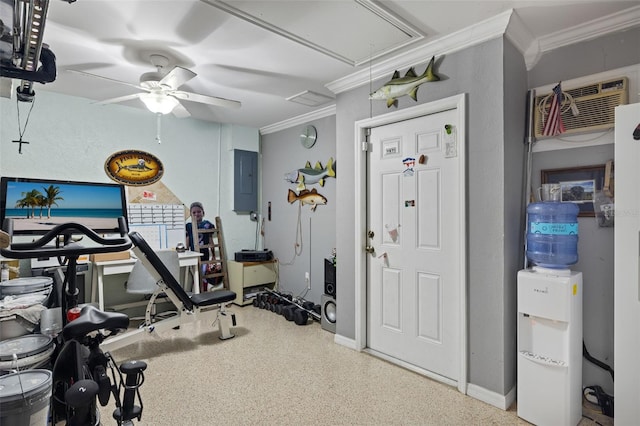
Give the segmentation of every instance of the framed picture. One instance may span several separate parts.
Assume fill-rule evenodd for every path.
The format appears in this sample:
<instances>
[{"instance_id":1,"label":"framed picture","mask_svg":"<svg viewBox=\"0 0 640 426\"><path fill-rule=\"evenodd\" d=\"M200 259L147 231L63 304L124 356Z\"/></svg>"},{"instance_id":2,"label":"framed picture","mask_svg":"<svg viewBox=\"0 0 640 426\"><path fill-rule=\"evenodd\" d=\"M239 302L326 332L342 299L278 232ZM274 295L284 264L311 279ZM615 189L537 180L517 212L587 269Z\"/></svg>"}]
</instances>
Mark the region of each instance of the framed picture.
<instances>
[{"instance_id":1,"label":"framed picture","mask_svg":"<svg viewBox=\"0 0 640 426\"><path fill-rule=\"evenodd\" d=\"M561 201L576 203L580 209L578 216L585 217L594 217L595 215L593 202L597 191L601 191L603 187L605 175L605 164L572 168L552 169L541 170L541 183L559 183L561 187Z\"/></svg>"}]
</instances>

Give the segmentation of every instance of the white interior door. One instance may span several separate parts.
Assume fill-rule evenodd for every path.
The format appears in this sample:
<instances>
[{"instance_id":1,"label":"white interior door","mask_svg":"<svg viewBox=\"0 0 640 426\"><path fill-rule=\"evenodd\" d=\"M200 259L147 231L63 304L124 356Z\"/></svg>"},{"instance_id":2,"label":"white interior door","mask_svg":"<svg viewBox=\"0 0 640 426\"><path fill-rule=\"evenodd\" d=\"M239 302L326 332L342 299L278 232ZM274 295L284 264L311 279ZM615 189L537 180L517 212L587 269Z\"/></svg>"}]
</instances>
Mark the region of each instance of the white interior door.
<instances>
[{"instance_id":1,"label":"white interior door","mask_svg":"<svg viewBox=\"0 0 640 426\"><path fill-rule=\"evenodd\" d=\"M461 146L458 139L458 112L453 109L370 129L368 164L367 248L369 252L367 267L367 346L372 350L453 381L459 381L462 351L460 335L461 315L460 291L465 259L463 252L464 206L460 192L461 169L464 165L458 152Z\"/></svg>"}]
</instances>

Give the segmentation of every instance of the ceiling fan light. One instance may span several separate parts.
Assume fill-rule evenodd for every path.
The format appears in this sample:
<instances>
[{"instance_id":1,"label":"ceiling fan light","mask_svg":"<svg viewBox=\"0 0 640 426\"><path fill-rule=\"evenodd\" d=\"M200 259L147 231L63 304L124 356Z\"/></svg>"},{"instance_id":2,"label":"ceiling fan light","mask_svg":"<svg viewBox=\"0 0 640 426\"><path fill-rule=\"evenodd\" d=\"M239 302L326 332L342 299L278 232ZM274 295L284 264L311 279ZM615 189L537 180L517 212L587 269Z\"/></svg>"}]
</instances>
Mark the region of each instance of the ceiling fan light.
<instances>
[{"instance_id":1,"label":"ceiling fan light","mask_svg":"<svg viewBox=\"0 0 640 426\"><path fill-rule=\"evenodd\" d=\"M163 114L167 114L171 112L179 103L179 101L173 97L168 95L152 93L142 93L139 97L150 111L156 113Z\"/></svg>"}]
</instances>

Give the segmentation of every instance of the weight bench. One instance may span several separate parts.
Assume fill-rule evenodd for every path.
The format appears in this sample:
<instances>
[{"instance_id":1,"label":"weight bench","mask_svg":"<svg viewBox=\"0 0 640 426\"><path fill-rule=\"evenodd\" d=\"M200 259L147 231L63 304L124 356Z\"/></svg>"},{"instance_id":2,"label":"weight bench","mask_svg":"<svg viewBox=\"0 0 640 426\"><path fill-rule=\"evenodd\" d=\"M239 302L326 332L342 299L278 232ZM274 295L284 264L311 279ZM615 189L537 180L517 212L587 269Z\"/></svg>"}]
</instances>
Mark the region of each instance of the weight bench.
<instances>
[{"instance_id":1,"label":"weight bench","mask_svg":"<svg viewBox=\"0 0 640 426\"><path fill-rule=\"evenodd\" d=\"M226 340L235 336L230 332L229 321L229 316L234 327L236 324L235 315L226 311L227 305L236 298L236 293L225 289L196 294L186 292L167 267L139 233L134 231L129 236L133 244L132 250L154 278L158 287L151 296L147 305L145 315L145 322L141 328L111 337L103 342L102 346L104 351L111 351L135 342L141 333L149 333L174 328L186 323L209 318L218 323L220 331L220 340ZM156 299L163 294L174 304L178 313L172 317L152 322L152 312ZM215 318L210 317L215 312Z\"/></svg>"}]
</instances>

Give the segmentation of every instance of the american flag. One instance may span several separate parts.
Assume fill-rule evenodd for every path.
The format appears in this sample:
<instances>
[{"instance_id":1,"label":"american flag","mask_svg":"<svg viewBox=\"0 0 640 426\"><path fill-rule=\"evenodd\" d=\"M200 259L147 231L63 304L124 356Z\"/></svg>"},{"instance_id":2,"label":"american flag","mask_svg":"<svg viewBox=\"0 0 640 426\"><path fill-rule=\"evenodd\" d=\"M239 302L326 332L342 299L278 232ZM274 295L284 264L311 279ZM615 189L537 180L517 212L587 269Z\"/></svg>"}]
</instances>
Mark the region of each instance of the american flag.
<instances>
[{"instance_id":1,"label":"american flag","mask_svg":"<svg viewBox=\"0 0 640 426\"><path fill-rule=\"evenodd\" d=\"M547 119L544 125L543 132L543 136L555 136L565 132L565 128L561 116L561 106L563 98L561 86L559 82L553 89L553 95Z\"/></svg>"}]
</instances>

